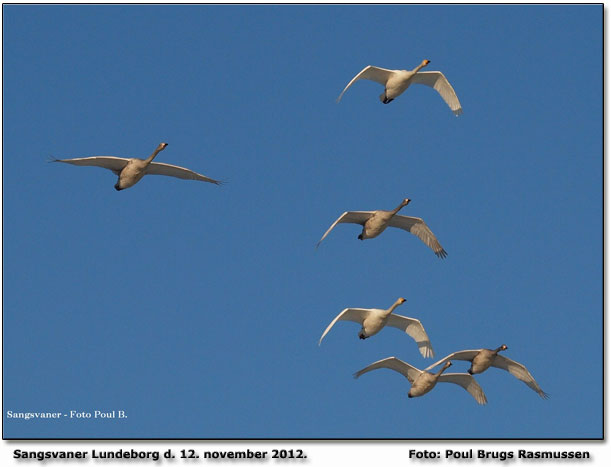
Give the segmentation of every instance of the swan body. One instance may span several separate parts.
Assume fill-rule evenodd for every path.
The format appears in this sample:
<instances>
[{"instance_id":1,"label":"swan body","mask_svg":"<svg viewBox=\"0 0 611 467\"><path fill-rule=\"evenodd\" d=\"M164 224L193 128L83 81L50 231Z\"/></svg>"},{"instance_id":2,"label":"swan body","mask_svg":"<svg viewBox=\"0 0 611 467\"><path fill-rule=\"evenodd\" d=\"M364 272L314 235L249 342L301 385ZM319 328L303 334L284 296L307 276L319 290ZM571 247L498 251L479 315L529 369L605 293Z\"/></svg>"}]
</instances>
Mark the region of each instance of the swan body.
<instances>
[{"instance_id":1,"label":"swan body","mask_svg":"<svg viewBox=\"0 0 611 467\"><path fill-rule=\"evenodd\" d=\"M403 229L415 235L434 251L437 256L441 258L445 258L447 253L440 244L435 235L421 218L397 215L398 211L409 203L411 199L404 199L395 210L388 211L384 210L370 211L355 211L345 212L332 224L319 241L316 246L317 248L320 244L338 223L353 223L362 225L363 229L358 239L362 240L374 238L378 236L389 226Z\"/></svg>"},{"instance_id":2,"label":"swan body","mask_svg":"<svg viewBox=\"0 0 611 467\"><path fill-rule=\"evenodd\" d=\"M381 368L387 368L400 373L407 378L411 385L408 395L408 398L419 397L429 392L435 387L438 382L445 382L457 384L465 389L480 404L486 404L487 400L484 392L472 375L465 373L458 373L442 374L445 370L451 366L451 362L446 362L444 366L435 374L420 370L401 360L395 357L389 357L373 363L355 373L353 377L358 378L363 374L370 371Z\"/></svg>"},{"instance_id":3,"label":"swan body","mask_svg":"<svg viewBox=\"0 0 611 467\"><path fill-rule=\"evenodd\" d=\"M433 357L434 353L429 338L420 321L416 319L393 314L394 309L405 302L406 298L400 298L388 309L377 309L347 308L337 315L324 331L319 341L319 346L323 339L337 321L351 321L359 323L362 327L358 334L360 339L365 339L378 333L383 327L388 326L394 327L403 331L412 337L417 343L421 354L425 357Z\"/></svg>"},{"instance_id":4,"label":"swan body","mask_svg":"<svg viewBox=\"0 0 611 467\"><path fill-rule=\"evenodd\" d=\"M436 366L452 360L463 360L471 362L471 366L468 371L469 374L478 374L483 372L492 366L507 371L515 377L522 381L543 398L546 399L550 396L542 390L525 366L508 358L498 354L501 351L507 350L507 346L504 344L494 350L488 349L466 350L455 352L449 355L429 366L426 371Z\"/></svg>"},{"instance_id":5,"label":"swan body","mask_svg":"<svg viewBox=\"0 0 611 467\"><path fill-rule=\"evenodd\" d=\"M134 185L146 175L162 175L175 177L188 180L195 180L218 184L222 182L210 178L185 168L169 164L154 162L153 161L157 154L167 147L168 143L160 143L153 153L147 159L131 158L125 158L110 156L97 156L81 158L67 159L53 159L52 162L61 162L79 166L95 166L105 168L111 170L119 177L114 187L118 191L128 188Z\"/></svg>"},{"instance_id":6,"label":"swan body","mask_svg":"<svg viewBox=\"0 0 611 467\"><path fill-rule=\"evenodd\" d=\"M422 72L420 70L429 64L431 60L423 60L417 67L412 70L391 70L370 65L366 67L351 80L341 93L337 100L338 103L344 94L352 84L361 79L371 80L380 83L385 87L384 91L380 96L380 100L386 105L404 92L411 84L422 84L434 88L440 95L456 116L462 114L462 108L457 96L453 88L444 75L440 71Z\"/></svg>"}]
</instances>

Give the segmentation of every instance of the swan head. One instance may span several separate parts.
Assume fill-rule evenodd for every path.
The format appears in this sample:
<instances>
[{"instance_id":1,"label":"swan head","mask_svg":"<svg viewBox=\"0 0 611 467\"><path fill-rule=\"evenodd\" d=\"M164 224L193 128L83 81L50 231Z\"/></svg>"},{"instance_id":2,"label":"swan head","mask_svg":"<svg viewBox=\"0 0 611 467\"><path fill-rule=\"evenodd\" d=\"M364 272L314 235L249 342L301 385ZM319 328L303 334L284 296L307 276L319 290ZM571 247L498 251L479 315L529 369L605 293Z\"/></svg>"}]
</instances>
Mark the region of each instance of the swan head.
<instances>
[{"instance_id":1,"label":"swan head","mask_svg":"<svg viewBox=\"0 0 611 467\"><path fill-rule=\"evenodd\" d=\"M450 367L451 365L452 367L452 363L451 361L447 361L444 366L443 369L444 370Z\"/></svg>"},{"instance_id":2,"label":"swan head","mask_svg":"<svg viewBox=\"0 0 611 467\"><path fill-rule=\"evenodd\" d=\"M166 148L164 147L167 147L168 143L163 142L159 144L158 149L158 150L162 150Z\"/></svg>"},{"instance_id":3,"label":"swan head","mask_svg":"<svg viewBox=\"0 0 611 467\"><path fill-rule=\"evenodd\" d=\"M423 66L421 67L427 66L430 62L430 60L426 59L424 60L423 60L421 64Z\"/></svg>"},{"instance_id":4,"label":"swan head","mask_svg":"<svg viewBox=\"0 0 611 467\"><path fill-rule=\"evenodd\" d=\"M402 204L404 206L408 205L411 201L410 199L406 198L402 201L401 205Z\"/></svg>"},{"instance_id":5,"label":"swan head","mask_svg":"<svg viewBox=\"0 0 611 467\"><path fill-rule=\"evenodd\" d=\"M401 297L397 300L398 304L403 304L406 300L405 298Z\"/></svg>"},{"instance_id":6,"label":"swan head","mask_svg":"<svg viewBox=\"0 0 611 467\"><path fill-rule=\"evenodd\" d=\"M501 351L507 350L509 348L504 344L500 346L498 350Z\"/></svg>"}]
</instances>

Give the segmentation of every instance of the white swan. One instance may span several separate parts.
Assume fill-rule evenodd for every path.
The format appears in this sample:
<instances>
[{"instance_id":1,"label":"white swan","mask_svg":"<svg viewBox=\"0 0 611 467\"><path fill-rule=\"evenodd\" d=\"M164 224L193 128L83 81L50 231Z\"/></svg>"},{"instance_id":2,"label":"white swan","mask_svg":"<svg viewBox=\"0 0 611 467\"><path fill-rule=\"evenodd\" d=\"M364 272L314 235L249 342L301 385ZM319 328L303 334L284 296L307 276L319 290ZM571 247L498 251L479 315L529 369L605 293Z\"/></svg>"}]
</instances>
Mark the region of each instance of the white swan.
<instances>
[{"instance_id":1,"label":"white swan","mask_svg":"<svg viewBox=\"0 0 611 467\"><path fill-rule=\"evenodd\" d=\"M380 96L380 100L386 105L404 92L411 84L422 84L434 88L444 100L456 116L460 115L462 111L461 105L453 88L444 75L440 71L422 72L419 70L429 64L431 60L423 60L420 65L410 71L406 70L391 70L369 65L356 75L347 85L337 99L338 103L348 88L359 79L368 79L379 83L385 86L385 91Z\"/></svg>"},{"instance_id":2,"label":"white swan","mask_svg":"<svg viewBox=\"0 0 611 467\"><path fill-rule=\"evenodd\" d=\"M317 248L335 226L339 223L355 223L363 226L362 232L357 238L361 240L374 238L381 234L388 226L403 229L415 235L431 248L438 257L443 258L447 257L447 252L443 249L436 237L422 219L414 217L396 215L399 210L410 202L410 199L404 199L397 208L391 211L382 210L372 211L358 211L344 212L330 227L324 234L317 244Z\"/></svg>"},{"instance_id":3,"label":"white swan","mask_svg":"<svg viewBox=\"0 0 611 467\"><path fill-rule=\"evenodd\" d=\"M391 326L400 329L412 337L417 343L421 354L425 357L433 357L434 353L429 338L420 321L416 319L393 314L394 309L405 302L406 298L400 298L388 309L378 309L346 308L330 323L323 333L319 341L319 346L325 336L338 320L356 322L362 325L359 335L359 339L365 339L376 334L385 326Z\"/></svg>"},{"instance_id":4,"label":"white swan","mask_svg":"<svg viewBox=\"0 0 611 467\"><path fill-rule=\"evenodd\" d=\"M449 355L429 366L424 370L429 370L436 366L451 360L462 360L471 361L471 366L468 371L471 374L478 374L483 372L492 366L508 371L512 375L526 384L533 390L538 393L540 397L546 399L550 396L542 390L525 366L517 362L498 354L499 351L507 350L507 346L504 344L494 350L488 349L466 350L455 352Z\"/></svg>"},{"instance_id":5,"label":"white swan","mask_svg":"<svg viewBox=\"0 0 611 467\"><path fill-rule=\"evenodd\" d=\"M464 373L458 373L442 374L445 370L451 366L451 362L447 362L437 373L433 374L426 371L422 371L395 357L389 357L373 363L354 374L355 379L367 372L381 368L388 368L398 372L405 376L412 385L408 394L409 398L422 396L432 390L438 382L447 382L457 384L461 386L471 394L479 404L486 404L487 400L485 394L480 386L470 374Z\"/></svg>"},{"instance_id":6,"label":"white swan","mask_svg":"<svg viewBox=\"0 0 611 467\"><path fill-rule=\"evenodd\" d=\"M53 159L52 162L60 162L67 163L79 166L95 166L105 168L111 170L119 177L117 182L114 187L118 191L128 188L136 184L145 175L162 175L175 177L188 180L195 180L208 182L220 185L222 182L210 178L185 168L164 163L152 162L158 153L167 147L168 143L160 143L153 153L147 159L131 158L125 158L110 156L97 156L81 158L67 159Z\"/></svg>"}]
</instances>

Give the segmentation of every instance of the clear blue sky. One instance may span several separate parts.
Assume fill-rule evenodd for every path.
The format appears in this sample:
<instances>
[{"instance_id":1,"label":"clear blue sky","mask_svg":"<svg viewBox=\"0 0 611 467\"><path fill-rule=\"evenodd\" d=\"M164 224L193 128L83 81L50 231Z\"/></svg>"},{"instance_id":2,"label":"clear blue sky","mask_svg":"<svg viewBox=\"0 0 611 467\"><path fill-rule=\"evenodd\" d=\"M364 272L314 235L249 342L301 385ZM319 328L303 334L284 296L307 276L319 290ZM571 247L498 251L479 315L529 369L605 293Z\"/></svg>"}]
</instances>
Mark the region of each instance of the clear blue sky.
<instances>
[{"instance_id":1,"label":"clear blue sky","mask_svg":"<svg viewBox=\"0 0 611 467\"><path fill-rule=\"evenodd\" d=\"M194 437L573 438L602 437L602 6L13 6L3 6L3 229L4 411L126 410L128 420L39 422L4 420L5 437ZM423 369L433 361L421 357L411 339L392 328L362 342L355 323L338 323L318 347L318 339L329 322L345 307L389 307L400 295L408 299L396 312L422 320L438 358L457 350L508 345L506 356L525 364L551 398L546 401L504 371L492 369L477 377L490 402L481 407L462 389L446 383L421 398L407 399L408 381L398 374L383 369L353 380L352 373L378 359L395 356ZM162 140L170 145L156 160L184 166L229 183L223 186L150 176L126 191L114 191L115 176L107 170L46 163L47 159L105 155L147 157ZM334 101L348 81L367 64L409 70L426 58L452 82L465 111L457 119L433 90L416 85L389 105L380 104L381 85L358 81L337 105ZM402 213L424 218L449 254L441 261L413 236L395 229L367 242L358 241L359 226L339 225L316 251L313 247L332 222L345 210L392 209L406 196L413 200ZM466 370L469 364L457 362L452 371Z\"/></svg>"}]
</instances>

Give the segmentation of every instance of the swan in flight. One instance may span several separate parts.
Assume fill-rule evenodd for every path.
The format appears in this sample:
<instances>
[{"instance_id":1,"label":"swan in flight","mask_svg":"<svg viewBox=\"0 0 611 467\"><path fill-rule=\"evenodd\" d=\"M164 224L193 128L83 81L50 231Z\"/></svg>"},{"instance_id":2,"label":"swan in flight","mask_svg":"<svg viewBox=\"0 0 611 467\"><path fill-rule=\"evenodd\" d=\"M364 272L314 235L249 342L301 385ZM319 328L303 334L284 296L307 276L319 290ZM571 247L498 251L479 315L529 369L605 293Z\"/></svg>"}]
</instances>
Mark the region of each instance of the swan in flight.
<instances>
[{"instance_id":1,"label":"swan in flight","mask_svg":"<svg viewBox=\"0 0 611 467\"><path fill-rule=\"evenodd\" d=\"M526 384L533 390L538 393L540 397L546 399L550 396L542 390L525 366L504 356L498 355L498 352L507 350L507 346L504 344L494 350L488 349L466 350L455 352L438 361L426 368L427 371L436 366L452 360L460 360L471 361L471 366L468 371L469 374L478 374L483 372L492 366L508 371L512 375Z\"/></svg>"},{"instance_id":2,"label":"swan in flight","mask_svg":"<svg viewBox=\"0 0 611 467\"><path fill-rule=\"evenodd\" d=\"M69 159L53 159L52 162L61 162L81 166L95 166L105 168L111 170L118 176L118 180L114 187L118 191L128 188L136 184L145 175L163 175L175 177L187 180L195 180L208 182L220 185L222 182L210 178L185 168L169 164L154 162L153 161L157 154L167 147L168 143L160 143L153 153L147 159L131 158L125 158L110 156L98 156Z\"/></svg>"},{"instance_id":3,"label":"swan in flight","mask_svg":"<svg viewBox=\"0 0 611 467\"><path fill-rule=\"evenodd\" d=\"M479 404L486 404L487 400L485 394L482 389L476 381L470 374L464 373L459 373L441 374L452 365L449 361L435 374L420 370L401 360L395 357L388 357L388 358L377 361L355 373L353 377L357 378L363 374L370 371L381 368L388 368L400 373L407 378L412 385L408 393L409 398L422 396L432 390L438 382L445 382L457 384L461 386L471 394Z\"/></svg>"},{"instance_id":4,"label":"swan in flight","mask_svg":"<svg viewBox=\"0 0 611 467\"><path fill-rule=\"evenodd\" d=\"M339 223L353 223L363 225L363 231L357 238L361 240L374 238L381 234L388 226L403 229L415 235L434 251L437 256L444 259L448 254L442 247L436 237L422 219L420 218L397 215L397 212L411 201L410 199L404 199L394 210L388 211L384 210L368 211L356 211L344 212L330 227L324 234L317 244L317 248L335 226Z\"/></svg>"},{"instance_id":5,"label":"swan in flight","mask_svg":"<svg viewBox=\"0 0 611 467\"><path fill-rule=\"evenodd\" d=\"M337 98L338 103L344 94L352 84L361 79L365 79L374 81L384 85L385 89L380 96L380 100L385 104L389 103L400 95L412 84L422 84L434 88L440 95L456 116L462 114L462 108L457 96L453 88L444 75L438 71L422 72L421 69L429 64L431 60L423 60L420 65L410 71L406 70L391 70L369 65L356 75L348 84Z\"/></svg>"},{"instance_id":6,"label":"swan in flight","mask_svg":"<svg viewBox=\"0 0 611 467\"><path fill-rule=\"evenodd\" d=\"M360 339L365 339L376 334L385 326L391 326L400 329L412 337L417 343L421 354L425 357L433 357L434 353L429 338L420 321L416 319L393 314L394 309L405 302L406 298L400 298L388 309L346 308L330 323L323 333L319 341L319 346L325 336L338 320L343 321L351 321L359 323L362 327L358 335Z\"/></svg>"}]
</instances>

